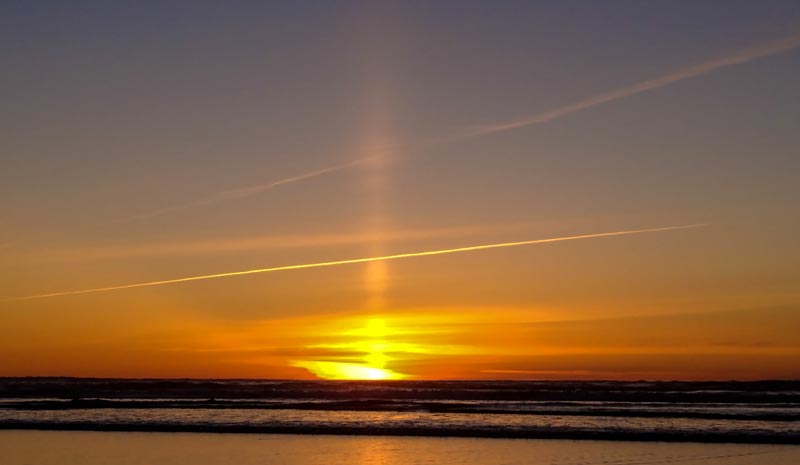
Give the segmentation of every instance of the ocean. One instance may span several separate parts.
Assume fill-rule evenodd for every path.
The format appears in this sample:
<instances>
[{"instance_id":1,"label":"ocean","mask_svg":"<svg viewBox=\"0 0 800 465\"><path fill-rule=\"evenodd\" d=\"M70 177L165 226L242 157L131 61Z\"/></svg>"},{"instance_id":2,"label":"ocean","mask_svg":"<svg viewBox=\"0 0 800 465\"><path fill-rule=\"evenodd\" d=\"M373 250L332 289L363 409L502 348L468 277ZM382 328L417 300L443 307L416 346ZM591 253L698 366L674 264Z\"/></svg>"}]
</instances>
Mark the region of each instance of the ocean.
<instances>
[{"instance_id":1,"label":"ocean","mask_svg":"<svg viewBox=\"0 0 800 465\"><path fill-rule=\"evenodd\" d=\"M772 444L800 444L800 381L717 382L521 381L298 381L269 380L155 380L47 378L0 378L0 430L72 430L105 431L356 435L640 441Z\"/></svg>"}]
</instances>

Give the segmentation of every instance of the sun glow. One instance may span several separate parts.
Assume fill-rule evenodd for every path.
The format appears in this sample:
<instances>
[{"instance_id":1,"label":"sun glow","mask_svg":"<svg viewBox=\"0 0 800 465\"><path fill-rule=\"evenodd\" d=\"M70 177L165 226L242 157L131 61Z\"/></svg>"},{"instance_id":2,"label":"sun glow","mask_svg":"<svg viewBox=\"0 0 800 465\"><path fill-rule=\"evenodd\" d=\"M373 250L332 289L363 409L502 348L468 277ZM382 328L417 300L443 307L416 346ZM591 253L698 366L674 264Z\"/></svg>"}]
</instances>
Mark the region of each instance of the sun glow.
<instances>
[{"instance_id":1,"label":"sun glow","mask_svg":"<svg viewBox=\"0 0 800 465\"><path fill-rule=\"evenodd\" d=\"M402 352L414 352L417 348L412 344L393 342L391 338L399 334L392 331L383 318L368 318L363 326L358 328L343 330L338 334L346 338L352 338L356 340L339 343L325 344L319 344L309 347L313 349L332 349L361 354L362 363L350 362L305 360L292 362L293 366L304 368L323 379L349 380L387 380L408 378L407 375L386 368L392 359L391 354Z\"/></svg>"},{"instance_id":2,"label":"sun glow","mask_svg":"<svg viewBox=\"0 0 800 465\"><path fill-rule=\"evenodd\" d=\"M365 364L322 361L299 361L293 363L293 366L304 368L310 371L319 378L333 380L390 380L407 378L405 375L390 370L372 367Z\"/></svg>"}]
</instances>

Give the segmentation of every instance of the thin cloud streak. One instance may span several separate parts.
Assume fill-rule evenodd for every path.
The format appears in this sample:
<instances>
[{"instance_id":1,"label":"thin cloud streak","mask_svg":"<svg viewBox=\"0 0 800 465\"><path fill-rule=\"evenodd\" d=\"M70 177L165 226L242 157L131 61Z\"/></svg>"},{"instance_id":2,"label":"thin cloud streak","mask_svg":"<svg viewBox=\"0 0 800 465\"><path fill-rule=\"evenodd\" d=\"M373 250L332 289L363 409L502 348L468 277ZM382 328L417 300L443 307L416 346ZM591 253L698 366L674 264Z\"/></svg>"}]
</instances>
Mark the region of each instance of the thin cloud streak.
<instances>
[{"instance_id":1,"label":"thin cloud streak","mask_svg":"<svg viewBox=\"0 0 800 465\"><path fill-rule=\"evenodd\" d=\"M503 369L493 369L489 370L481 370L482 373L512 374L520 374L557 375L565 374L578 375L587 375L595 373L595 372L588 370L525 370Z\"/></svg>"},{"instance_id":2,"label":"thin cloud streak","mask_svg":"<svg viewBox=\"0 0 800 465\"><path fill-rule=\"evenodd\" d=\"M189 203L159 209L135 216L114 220L117 223L148 219L179 211L198 207L218 204L229 201L248 197L286 185L302 181L367 163L376 157L369 157L355 160L314 170L303 174L265 183L247 186L214 193Z\"/></svg>"},{"instance_id":3,"label":"thin cloud streak","mask_svg":"<svg viewBox=\"0 0 800 465\"><path fill-rule=\"evenodd\" d=\"M791 50L800 46L800 35L794 35L741 50L731 55L719 58L696 65L684 68L669 74L637 83L633 85L597 95L575 103L536 114L501 123L496 123L477 127L466 133L465 137L482 136L539 124L555 120L576 112L652 90L658 89L680 81L701 76L725 67L747 63L751 61Z\"/></svg>"},{"instance_id":4,"label":"thin cloud streak","mask_svg":"<svg viewBox=\"0 0 800 465\"><path fill-rule=\"evenodd\" d=\"M789 51L800 46L800 35L794 35L743 49L735 53L692 66L658 77L615 90L593 96L575 103L509 121L482 125L465 129L452 135L434 139L413 145L430 146L453 143L467 139L494 134L553 121L577 112L649 91L665 87L677 82L705 75L725 67L748 63L757 59ZM168 213L249 197L278 187L303 181L364 164L381 156L376 155L318 169L307 173L270 182L215 193L190 203L162 209L116 221L123 222L152 218ZM391 147L386 150L396 149L398 147Z\"/></svg>"},{"instance_id":5,"label":"thin cloud streak","mask_svg":"<svg viewBox=\"0 0 800 465\"><path fill-rule=\"evenodd\" d=\"M219 278L240 276L263 273L304 269L327 267L363 263L440 255L539 244L576 240L680 230L707 226L707 224L691 224L676 226L608 232L544 239L489 244L439 250L415 252L375 257L370 257L304 264L283 266L181 278L90 289L67 291L4 299L3 302L21 301L61 296L84 294L181 283Z\"/></svg>"},{"instance_id":6,"label":"thin cloud streak","mask_svg":"<svg viewBox=\"0 0 800 465\"><path fill-rule=\"evenodd\" d=\"M280 235L246 236L237 238L166 242L109 246L78 247L61 249L40 250L30 255L27 260L38 263L85 261L144 257L179 256L221 253L259 251L280 248L305 248L329 246L341 246L369 244L379 239L394 242L474 235L490 232L507 231L524 227L525 223L491 226L476 225L433 228L401 229L379 234L372 232L350 232L304 235Z\"/></svg>"}]
</instances>

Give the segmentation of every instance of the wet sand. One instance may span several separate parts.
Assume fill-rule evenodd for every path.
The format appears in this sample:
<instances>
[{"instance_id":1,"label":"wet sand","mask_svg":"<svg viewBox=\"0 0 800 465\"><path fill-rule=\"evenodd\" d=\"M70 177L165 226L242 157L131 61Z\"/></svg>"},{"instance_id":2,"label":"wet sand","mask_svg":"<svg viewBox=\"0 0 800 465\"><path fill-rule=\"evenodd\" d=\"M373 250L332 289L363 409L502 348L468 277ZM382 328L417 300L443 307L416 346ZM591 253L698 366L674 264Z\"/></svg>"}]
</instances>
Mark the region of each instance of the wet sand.
<instances>
[{"instance_id":1,"label":"wet sand","mask_svg":"<svg viewBox=\"0 0 800 465\"><path fill-rule=\"evenodd\" d=\"M716 444L643 442L462 438L391 437L385 436L315 436L264 434L152 433L120 432L37 431L0 430L0 447L3 465L182 465L228 464L243 465L332 465L337 464L360 465L471 464L480 465L521 464L544 465L649 465L668 464L691 465L749 465L767 463L771 465L795 465L800 463L800 446L789 445Z\"/></svg>"}]
</instances>

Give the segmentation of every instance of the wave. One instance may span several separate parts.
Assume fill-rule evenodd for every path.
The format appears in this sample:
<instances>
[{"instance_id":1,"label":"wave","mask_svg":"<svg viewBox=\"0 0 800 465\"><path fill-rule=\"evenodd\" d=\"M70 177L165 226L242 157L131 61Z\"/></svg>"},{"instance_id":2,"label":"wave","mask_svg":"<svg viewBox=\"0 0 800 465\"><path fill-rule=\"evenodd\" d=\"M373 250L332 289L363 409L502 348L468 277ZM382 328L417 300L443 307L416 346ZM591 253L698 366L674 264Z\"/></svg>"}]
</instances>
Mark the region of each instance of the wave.
<instances>
[{"instance_id":1,"label":"wave","mask_svg":"<svg viewBox=\"0 0 800 465\"><path fill-rule=\"evenodd\" d=\"M682 404L575 402L512 402L458 401L454 402L365 399L337 401L321 400L304 401L280 400L275 401L219 399L200 400L186 399L182 400L162 399L155 400L141 399L131 399L115 400L111 399L35 400L14 400L0 401L0 409L36 411L82 409L192 409L219 410L227 409L248 410L309 410L332 411L417 412L440 413L585 416L706 419L779 421L800 421L800 405L771 404L754 407L748 404L712 405Z\"/></svg>"},{"instance_id":2,"label":"wave","mask_svg":"<svg viewBox=\"0 0 800 465\"><path fill-rule=\"evenodd\" d=\"M705 382L667 381L660 382L582 381L366 381L222 380L96 379L74 378L0 378L0 398L112 398L175 398L198 399L218 398L237 399L358 399L362 398L434 400L612 401L636 402L727 403L800 403L800 381Z\"/></svg>"},{"instance_id":3,"label":"wave","mask_svg":"<svg viewBox=\"0 0 800 465\"><path fill-rule=\"evenodd\" d=\"M577 382L464 381L366 382L221 380L123 380L44 378L0 378L0 429L66 429L130 431L154 431L455 436L526 438L597 439L719 442L800 443L800 382L788 381L694 383L690 382Z\"/></svg>"},{"instance_id":4,"label":"wave","mask_svg":"<svg viewBox=\"0 0 800 465\"><path fill-rule=\"evenodd\" d=\"M505 438L576 439L699 442L759 443L796 444L800 441L800 430L796 425L783 423L781 428L770 422L743 421L647 419L623 419L599 416L582 418L552 416L438 414L423 413L318 411L306 412L291 410L254 411L246 410L205 411L174 409L167 412L148 410L138 411L134 414L122 410L88 411L77 410L49 412L45 415L18 415L11 417L0 412L0 429L39 429L64 430L248 433L322 434L481 437Z\"/></svg>"}]
</instances>

